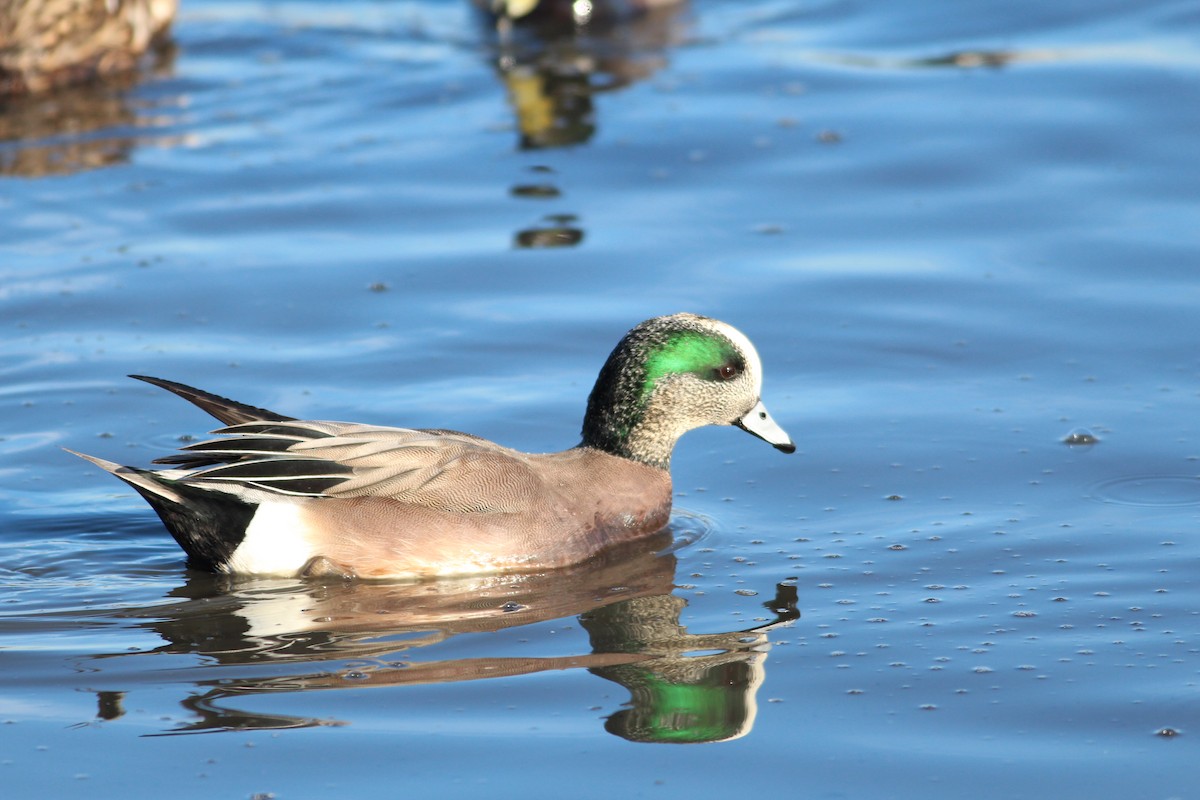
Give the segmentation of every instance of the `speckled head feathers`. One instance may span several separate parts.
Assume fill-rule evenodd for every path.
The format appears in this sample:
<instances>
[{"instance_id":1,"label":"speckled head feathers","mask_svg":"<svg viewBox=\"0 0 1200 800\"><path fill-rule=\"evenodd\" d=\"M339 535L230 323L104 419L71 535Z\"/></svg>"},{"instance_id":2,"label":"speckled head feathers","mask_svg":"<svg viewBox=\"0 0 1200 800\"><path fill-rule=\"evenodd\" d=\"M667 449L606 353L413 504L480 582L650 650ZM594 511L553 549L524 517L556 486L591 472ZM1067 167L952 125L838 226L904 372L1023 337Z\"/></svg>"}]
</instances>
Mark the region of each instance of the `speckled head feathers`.
<instances>
[{"instance_id":1,"label":"speckled head feathers","mask_svg":"<svg viewBox=\"0 0 1200 800\"><path fill-rule=\"evenodd\" d=\"M788 453L795 449L785 432L772 421L761 404L762 366L757 351L746 336L725 322L685 313L648 319L629 331L609 356L590 395L583 430L583 444L665 469L677 439L688 430L706 425L738 425Z\"/></svg>"}]
</instances>

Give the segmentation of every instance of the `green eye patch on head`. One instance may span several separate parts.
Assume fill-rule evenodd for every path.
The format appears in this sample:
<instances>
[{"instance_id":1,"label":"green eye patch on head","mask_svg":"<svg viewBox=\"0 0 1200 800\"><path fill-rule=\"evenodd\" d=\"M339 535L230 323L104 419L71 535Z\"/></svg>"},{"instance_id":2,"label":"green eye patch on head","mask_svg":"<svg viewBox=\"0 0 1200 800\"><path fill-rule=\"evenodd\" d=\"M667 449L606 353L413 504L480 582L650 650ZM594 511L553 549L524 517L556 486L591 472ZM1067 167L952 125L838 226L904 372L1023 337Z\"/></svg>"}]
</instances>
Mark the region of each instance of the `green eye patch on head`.
<instances>
[{"instance_id":1,"label":"green eye patch on head","mask_svg":"<svg viewBox=\"0 0 1200 800\"><path fill-rule=\"evenodd\" d=\"M659 380L669 375L691 373L705 379L729 378L733 375L720 375L722 367L733 366L739 374L745 367L732 344L723 338L701 332L685 331L671 336L663 343L650 350L645 361L645 376L641 393L643 398L652 393Z\"/></svg>"}]
</instances>

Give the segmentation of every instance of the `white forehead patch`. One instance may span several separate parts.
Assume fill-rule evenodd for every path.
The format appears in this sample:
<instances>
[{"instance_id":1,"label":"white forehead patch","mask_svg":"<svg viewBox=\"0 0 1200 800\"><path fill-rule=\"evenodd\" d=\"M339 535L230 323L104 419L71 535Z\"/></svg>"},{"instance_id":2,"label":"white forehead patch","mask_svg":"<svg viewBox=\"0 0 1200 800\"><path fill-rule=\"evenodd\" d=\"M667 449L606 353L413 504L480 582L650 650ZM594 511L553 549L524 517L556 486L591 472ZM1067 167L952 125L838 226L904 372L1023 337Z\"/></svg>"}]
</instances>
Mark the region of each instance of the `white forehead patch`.
<instances>
[{"instance_id":1,"label":"white forehead patch","mask_svg":"<svg viewBox=\"0 0 1200 800\"><path fill-rule=\"evenodd\" d=\"M714 328L732 342L735 347L745 355L747 369L754 383L757 393L761 393L763 374L761 360L755 348L748 338L741 331L728 324L715 319L710 321Z\"/></svg>"}]
</instances>

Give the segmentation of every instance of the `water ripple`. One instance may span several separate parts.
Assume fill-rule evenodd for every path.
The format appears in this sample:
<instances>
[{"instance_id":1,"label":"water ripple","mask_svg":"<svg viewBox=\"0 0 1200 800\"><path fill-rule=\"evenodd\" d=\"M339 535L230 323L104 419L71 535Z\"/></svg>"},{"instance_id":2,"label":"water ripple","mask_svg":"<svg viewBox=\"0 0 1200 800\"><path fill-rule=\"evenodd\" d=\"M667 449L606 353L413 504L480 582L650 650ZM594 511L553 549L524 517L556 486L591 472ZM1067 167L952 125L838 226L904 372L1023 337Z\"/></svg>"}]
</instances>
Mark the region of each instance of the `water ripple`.
<instances>
[{"instance_id":1,"label":"water ripple","mask_svg":"<svg viewBox=\"0 0 1200 800\"><path fill-rule=\"evenodd\" d=\"M1200 505L1200 477L1187 475L1143 475L1117 478L1100 483L1092 490L1091 498L1103 502L1138 506L1173 507Z\"/></svg>"}]
</instances>

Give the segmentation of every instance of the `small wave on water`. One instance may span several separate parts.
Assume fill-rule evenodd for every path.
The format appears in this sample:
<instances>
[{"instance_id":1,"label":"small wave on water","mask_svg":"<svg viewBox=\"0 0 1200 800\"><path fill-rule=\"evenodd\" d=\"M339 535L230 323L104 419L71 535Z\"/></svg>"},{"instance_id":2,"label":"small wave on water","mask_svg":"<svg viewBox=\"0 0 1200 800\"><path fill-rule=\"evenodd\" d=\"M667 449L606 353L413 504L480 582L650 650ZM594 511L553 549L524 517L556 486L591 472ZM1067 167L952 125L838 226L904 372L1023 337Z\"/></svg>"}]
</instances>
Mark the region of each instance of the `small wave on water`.
<instances>
[{"instance_id":1,"label":"small wave on water","mask_svg":"<svg viewBox=\"0 0 1200 800\"><path fill-rule=\"evenodd\" d=\"M713 520L708 517L691 511L676 509L672 514L668 528L672 534L672 543L660 554L678 553L697 544L710 536L715 528Z\"/></svg>"},{"instance_id":2,"label":"small wave on water","mask_svg":"<svg viewBox=\"0 0 1200 800\"><path fill-rule=\"evenodd\" d=\"M1111 479L1097 485L1090 494L1091 498L1102 502L1138 506L1163 507L1180 507L1200 504L1200 476L1180 475L1141 475Z\"/></svg>"}]
</instances>

